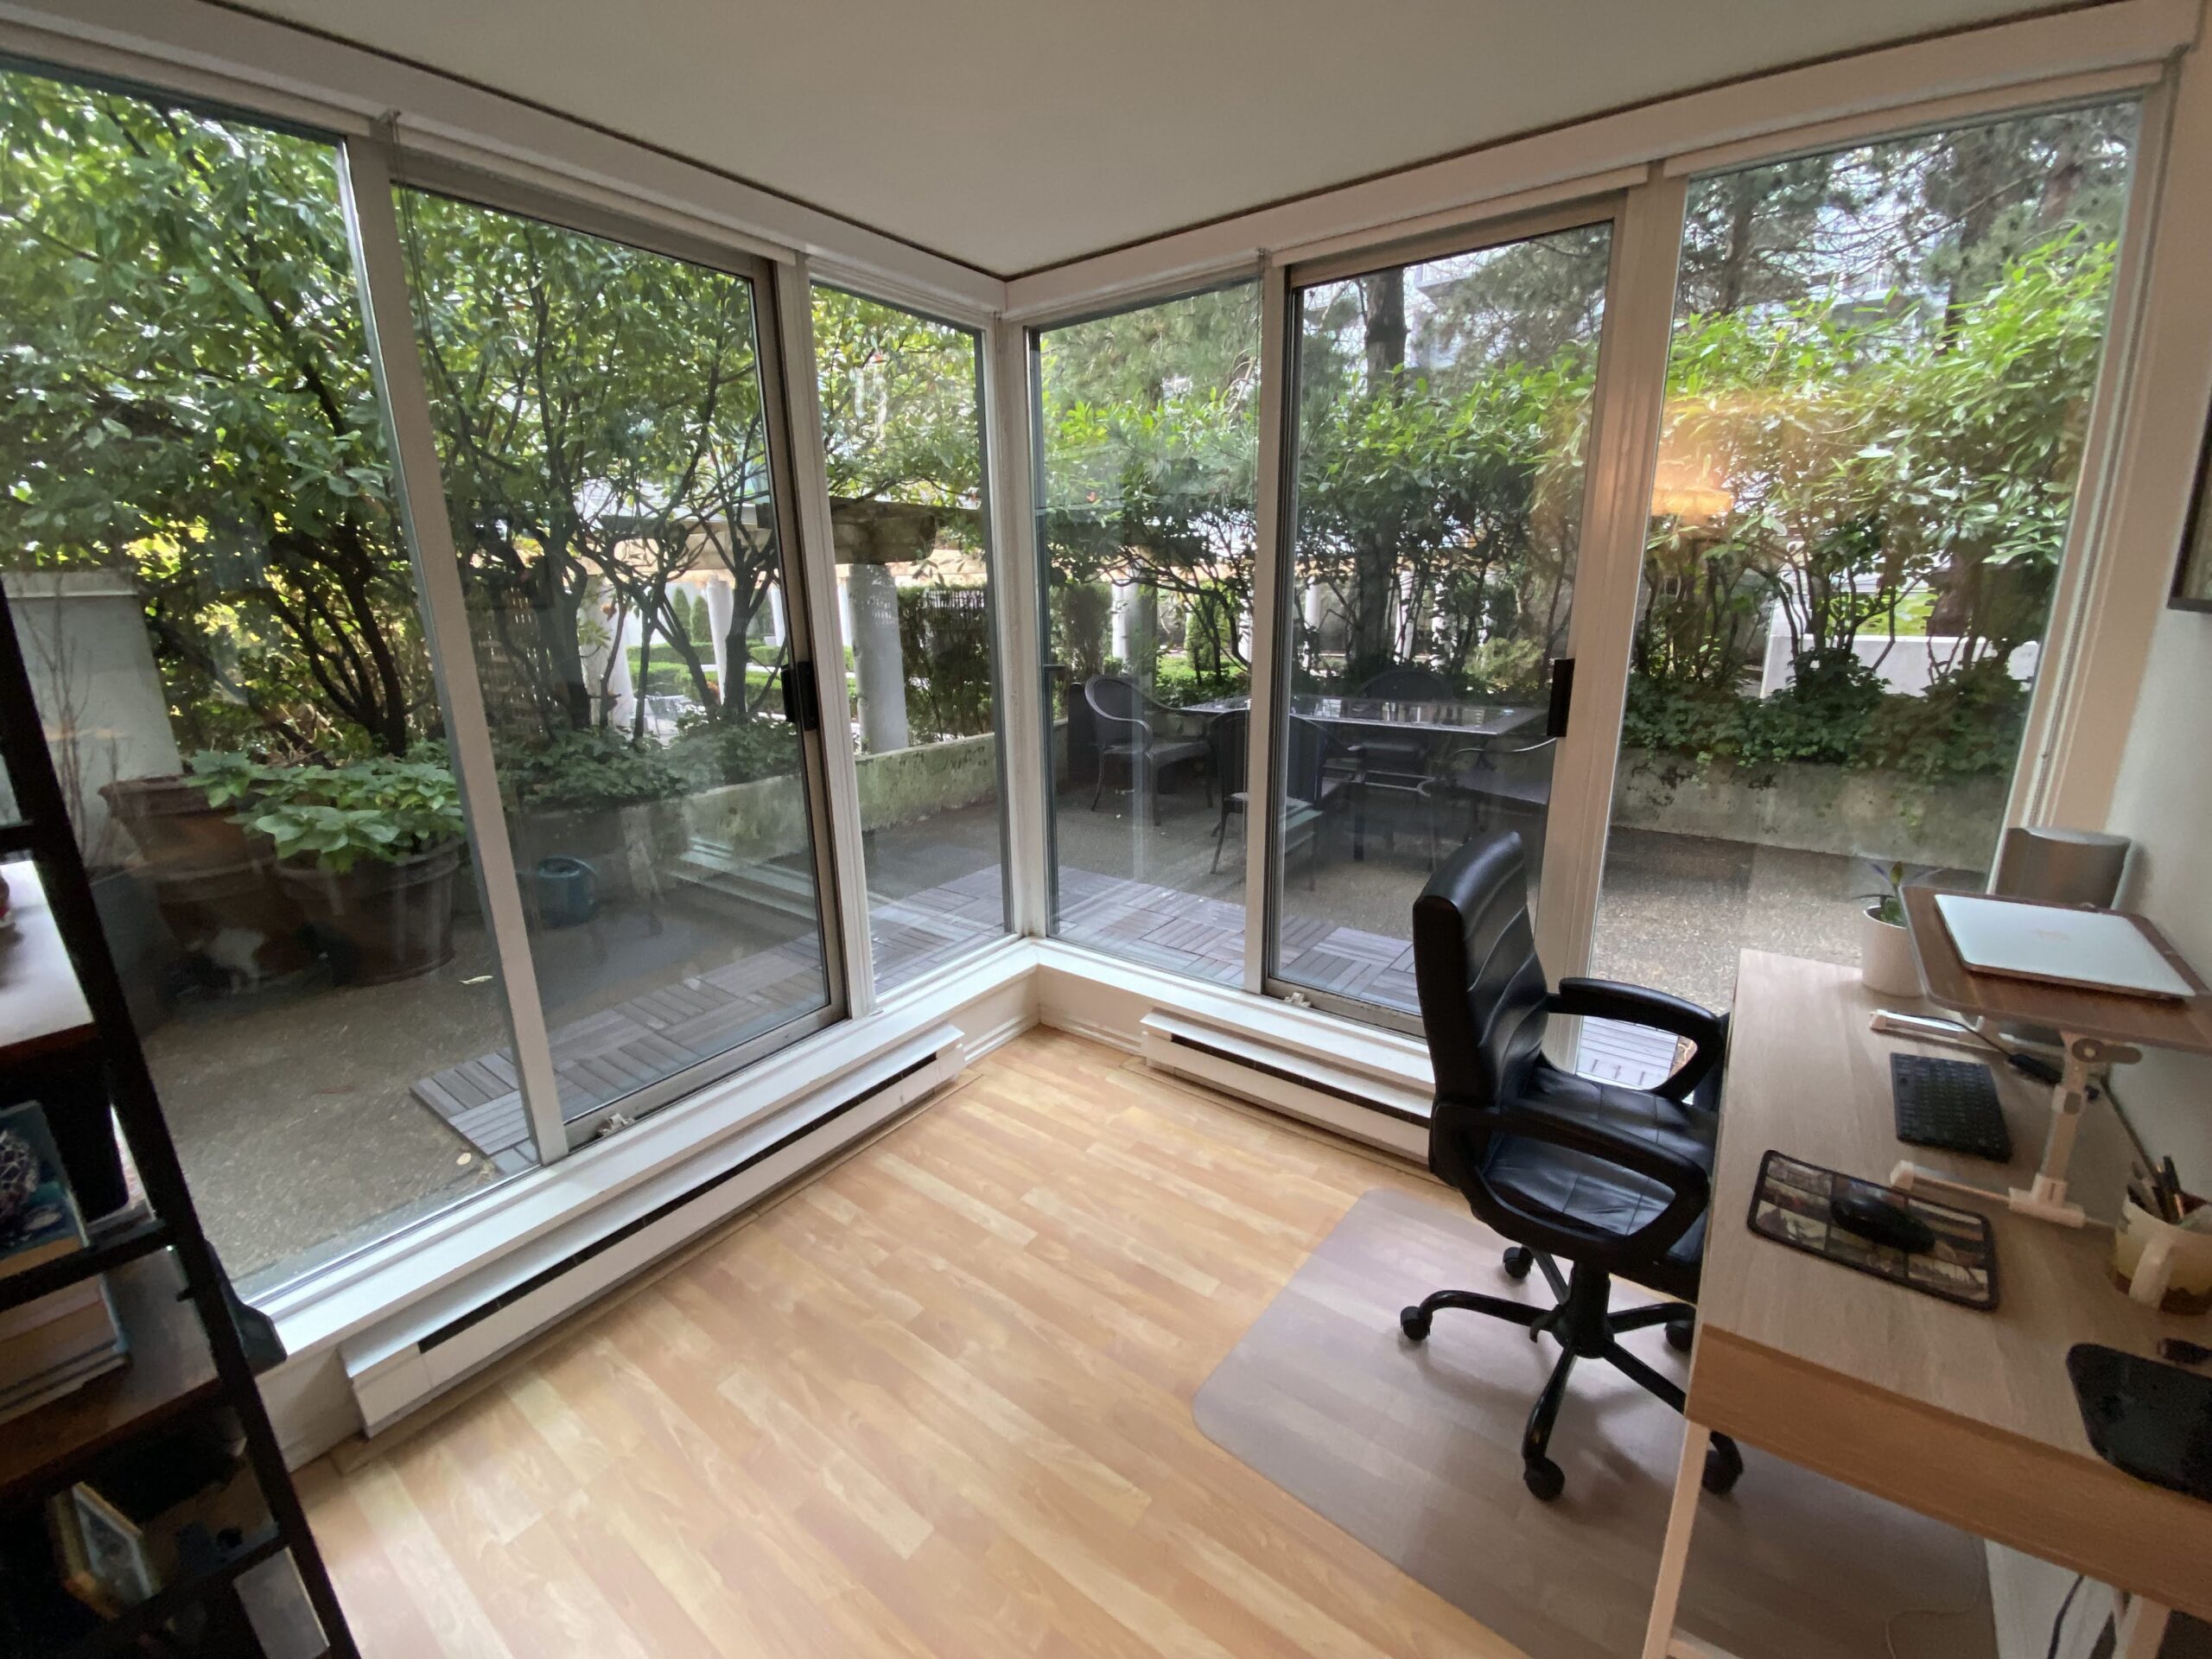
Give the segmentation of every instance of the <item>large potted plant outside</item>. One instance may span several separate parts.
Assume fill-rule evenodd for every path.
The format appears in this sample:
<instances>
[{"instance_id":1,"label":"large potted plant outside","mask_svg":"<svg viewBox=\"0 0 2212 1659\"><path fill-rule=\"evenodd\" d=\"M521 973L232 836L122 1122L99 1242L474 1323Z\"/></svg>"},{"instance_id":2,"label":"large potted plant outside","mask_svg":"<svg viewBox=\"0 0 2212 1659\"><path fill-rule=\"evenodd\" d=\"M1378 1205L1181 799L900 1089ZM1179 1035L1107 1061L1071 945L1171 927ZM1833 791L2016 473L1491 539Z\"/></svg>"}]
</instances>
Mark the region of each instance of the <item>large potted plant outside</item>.
<instances>
[{"instance_id":1,"label":"large potted plant outside","mask_svg":"<svg viewBox=\"0 0 2212 1659\"><path fill-rule=\"evenodd\" d=\"M465 830L456 786L442 757L376 758L334 766L303 766L262 768L245 824L274 845L278 878L322 938L339 982L372 986L434 971L452 959L454 882Z\"/></svg>"}]
</instances>

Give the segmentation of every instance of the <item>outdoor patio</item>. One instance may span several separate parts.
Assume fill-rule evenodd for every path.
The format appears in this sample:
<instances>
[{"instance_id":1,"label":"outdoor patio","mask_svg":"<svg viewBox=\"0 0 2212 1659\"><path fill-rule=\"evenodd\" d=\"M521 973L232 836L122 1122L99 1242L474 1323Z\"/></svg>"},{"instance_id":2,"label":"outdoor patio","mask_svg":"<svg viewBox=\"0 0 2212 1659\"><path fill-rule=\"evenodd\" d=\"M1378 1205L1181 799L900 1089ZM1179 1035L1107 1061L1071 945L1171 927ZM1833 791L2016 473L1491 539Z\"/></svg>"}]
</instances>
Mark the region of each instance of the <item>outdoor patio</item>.
<instances>
[{"instance_id":1,"label":"outdoor patio","mask_svg":"<svg viewBox=\"0 0 2212 1659\"><path fill-rule=\"evenodd\" d=\"M535 1163L511 1061L503 1003L480 923L462 916L454 963L434 976L364 988L302 984L260 997L183 1004L147 1041L195 1192L225 1262L250 1289L298 1271ZM537 936L535 954L556 1020L553 1050L571 1117L788 1018L819 995L819 948L804 918L695 887L655 907ZM1592 972L1661 986L1713 1007L1727 1005L1737 951L1746 945L1845 963L1855 961L1853 860L1728 842L1617 829L1612 836ZM1245 875L1234 824L1215 870L1214 814L1194 787L1162 795L1157 824L1132 824L1126 798L1071 786L1057 804L1059 936L1068 941L1224 986L1243 981ZM1297 854L1284 892L1283 974L1292 981L1414 1012L1406 916L1427 874L1426 836L1376 816L1361 862L1333 830L1313 868ZM1004 926L997 806L983 801L868 834L872 931L880 988L888 991L999 936ZM1581 1044L1584 1069L1626 1081L1663 1073L1674 1057L1671 1040L1588 1021ZM315 1054L316 1073L303 1084L297 1057Z\"/></svg>"}]
</instances>

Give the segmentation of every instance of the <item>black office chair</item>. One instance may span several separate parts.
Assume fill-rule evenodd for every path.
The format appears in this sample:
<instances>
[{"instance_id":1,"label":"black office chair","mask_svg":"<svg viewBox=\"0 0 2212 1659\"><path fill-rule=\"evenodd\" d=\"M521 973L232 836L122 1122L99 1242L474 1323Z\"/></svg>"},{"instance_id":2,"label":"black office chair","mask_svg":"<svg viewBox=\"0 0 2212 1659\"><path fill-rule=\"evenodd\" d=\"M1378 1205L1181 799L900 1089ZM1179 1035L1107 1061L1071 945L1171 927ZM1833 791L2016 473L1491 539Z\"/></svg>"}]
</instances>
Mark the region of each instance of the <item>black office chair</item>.
<instances>
[{"instance_id":1,"label":"black office chair","mask_svg":"<svg viewBox=\"0 0 2212 1659\"><path fill-rule=\"evenodd\" d=\"M1516 1281L1538 1267L1557 1300L1549 1309L1467 1290L1440 1290L1400 1315L1403 1335L1419 1343L1441 1308L1479 1312L1554 1338L1561 1353L1529 1416L1522 1446L1526 1486L1541 1501L1559 1496L1564 1474L1546 1453L1575 1361L1602 1358L1680 1412L1684 1392L1617 1342L1621 1333L1661 1325L1677 1350L1688 1349L1707 1217L1726 1019L1646 988L1569 978L1550 995L1533 943L1520 836L1493 832L1462 846L1432 877L1413 909L1414 967L1436 1089L1430 1132L1430 1168L1465 1195L1475 1215L1514 1242L1503 1263ZM1540 1051L1551 1013L1627 1021L1671 1033L1696 1045L1690 1058L1653 1090L1597 1082L1554 1067ZM1736 1446L1716 1434L1705 1468L1707 1491L1730 1491L1744 1467ZM1608 1305L1614 1273L1675 1300L1616 1313ZM1572 1278L1563 1278L1554 1256L1568 1261Z\"/></svg>"}]
</instances>

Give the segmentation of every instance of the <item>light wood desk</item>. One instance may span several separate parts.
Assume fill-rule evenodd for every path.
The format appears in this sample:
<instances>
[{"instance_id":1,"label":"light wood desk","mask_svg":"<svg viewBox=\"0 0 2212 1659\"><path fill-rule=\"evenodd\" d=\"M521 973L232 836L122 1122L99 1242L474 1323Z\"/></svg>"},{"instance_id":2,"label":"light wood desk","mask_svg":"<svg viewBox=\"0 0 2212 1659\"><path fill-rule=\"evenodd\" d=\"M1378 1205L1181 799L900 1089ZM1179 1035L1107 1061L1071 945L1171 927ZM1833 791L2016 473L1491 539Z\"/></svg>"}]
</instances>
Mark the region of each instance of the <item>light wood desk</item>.
<instances>
[{"instance_id":1,"label":"light wood desk","mask_svg":"<svg viewBox=\"0 0 2212 1659\"><path fill-rule=\"evenodd\" d=\"M1643 1656L1705 1651L1677 1642L1672 1630L1708 1435L1714 1431L1977 1534L2087 1573L2133 1595L2120 1655L2131 1659L2154 1653L2168 1607L2212 1618L2212 1506L2138 1481L2102 1461L2089 1446L2063 1362L2069 1347L2083 1340L2152 1355L2161 1334L2212 1338L2205 1319L2162 1315L2132 1303L2107 1278L2108 1229L2056 1227L1985 1203L1996 1237L2000 1306L1993 1313L1963 1308L1758 1237L1745 1224L1758 1168L1767 1148L1879 1181L1897 1158L1887 1056L1897 1049L1956 1057L1956 1052L1873 1034L1867 1021L1887 1000L1866 992L1853 969L1747 950L1740 960L1687 1412L1684 1449ZM1996 1073L2016 1147L2015 1173L2031 1169L2049 1116L2046 1090L1999 1065ZM1934 1166L1965 1176L1979 1161L1923 1149ZM1759 1478L1756 1458L1743 1478L1747 1488Z\"/></svg>"}]
</instances>

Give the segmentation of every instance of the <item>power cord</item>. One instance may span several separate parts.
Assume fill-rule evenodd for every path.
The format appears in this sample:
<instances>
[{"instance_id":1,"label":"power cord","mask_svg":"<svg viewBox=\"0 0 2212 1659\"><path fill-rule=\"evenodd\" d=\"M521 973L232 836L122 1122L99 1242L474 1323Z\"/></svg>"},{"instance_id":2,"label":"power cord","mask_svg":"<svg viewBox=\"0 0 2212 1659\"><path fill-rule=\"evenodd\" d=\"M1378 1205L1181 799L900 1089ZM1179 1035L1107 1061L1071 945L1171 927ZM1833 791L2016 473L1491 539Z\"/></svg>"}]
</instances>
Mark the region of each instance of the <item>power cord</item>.
<instances>
[{"instance_id":1,"label":"power cord","mask_svg":"<svg viewBox=\"0 0 2212 1659\"><path fill-rule=\"evenodd\" d=\"M2045 1659L2056 1659L2066 1618L2075 1597L2085 1580L2086 1574L2077 1573L2062 1601L2055 1616Z\"/></svg>"}]
</instances>

